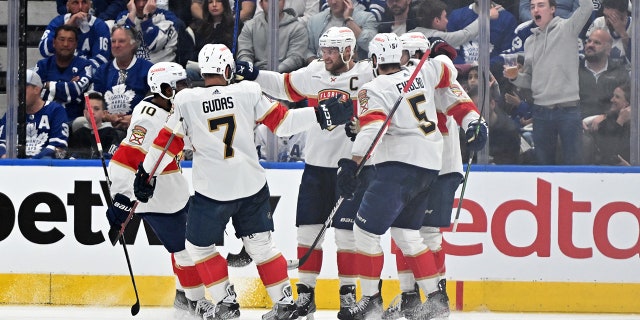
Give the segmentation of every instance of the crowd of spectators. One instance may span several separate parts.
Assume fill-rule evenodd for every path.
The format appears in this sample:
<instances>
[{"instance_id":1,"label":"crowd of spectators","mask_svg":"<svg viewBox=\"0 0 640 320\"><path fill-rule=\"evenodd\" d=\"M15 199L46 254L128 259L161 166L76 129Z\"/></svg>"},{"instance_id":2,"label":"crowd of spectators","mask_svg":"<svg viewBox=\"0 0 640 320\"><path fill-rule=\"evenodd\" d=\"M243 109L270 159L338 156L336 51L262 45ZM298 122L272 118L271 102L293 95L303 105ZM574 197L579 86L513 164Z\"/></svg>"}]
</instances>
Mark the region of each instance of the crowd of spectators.
<instances>
[{"instance_id":1,"label":"crowd of spectators","mask_svg":"<svg viewBox=\"0 0 640 320\"><path fill-rule=\"evenodd\" d=\"M479 0L191 0L56 0L58 16L53 17L42 36L39 47L42 58L33 69L41 82L41 99L46 104L61 105L65 110L70 152L59 152L52 155L81 158L98 157L97 153L78 150L87 145L87 122L84 94L90 93L101 132L109 132L109 145L102 148L112 151L128 126L132 109L149 91L145 76L152 64L161 61L177 62L186 67L191 80L201 80L195 59L198 51L207 43L223 43L232 50L237 60L252 62L258 69L267 69L270 61L270 2L276 2L279 21L277 63L272 70L291 73L318 58L318 38L331 26L347 26L357 37L357 60L366 59L369 40L378 32L392 32L399 35L413 31L444 39L457 50L458 79L473 98L478 95ZM494 0L490 5L490 96L487 116L491 134L489 148L490 162L498 164L598 164L629 165L630 75L631 2L627 0ZM296 149L292 155L290 146L303 147L305 142L288 143L289 139L280 139L278 149L288 145L288 156L277 156L285 161L302 161L304 152ZM518 68L503 70L504 54L518 54ZM256 144L264 157L267 139L261 137ZM4 151L4 140L0 140L0 152Z\"/></svg>"}]
</instances>

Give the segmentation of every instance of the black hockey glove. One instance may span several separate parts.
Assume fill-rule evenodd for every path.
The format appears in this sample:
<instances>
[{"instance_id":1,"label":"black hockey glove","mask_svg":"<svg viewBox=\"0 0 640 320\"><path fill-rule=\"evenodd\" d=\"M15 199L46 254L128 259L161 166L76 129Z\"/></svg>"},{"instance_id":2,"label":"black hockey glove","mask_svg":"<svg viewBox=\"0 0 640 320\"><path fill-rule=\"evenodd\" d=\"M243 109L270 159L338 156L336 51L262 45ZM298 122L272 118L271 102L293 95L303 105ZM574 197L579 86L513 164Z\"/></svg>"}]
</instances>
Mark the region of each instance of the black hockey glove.
<instances>
[{"instance_id":1,"label":"black hockey glove","mask_svg":"<svg viewBox=\"0 0 640 320\"><path fill-rule=\"evenodd\" d=\"M471 151L477 152L483 149L486 143L488 134L488 128L486 122L479 120L475 120L469 124L468 128L465 133L467 141L467 148Z\"/></svg>"},{"instance_id":2,"label":"black hockey glove","mask_svg":"<svg viewBox=\"0 0 640 320\"><path fill-rule=\"evenodd\" d=\"M357 134L360 130L359 118L355 117L353 119L345 124L345 132L346 136L350 138L351 141L355 141Z\"/></svg>"},{"instance_id":3,"label":"black hockey glove","mask_svg":"<svg viewBox=\"0 0 640 320\"><path fill-rule=\"evenodd\" d=\"M449 57L453 61L457 57L457 53L456 49L446 42L446 41L439 37L429 37L428 39L431 45L430 49L430 53L429 57L434 58L439 55L445 55Z\"/></svg>"},{"instance_id":4,"label":"black hockey glove","mask_svg":"<svg viewBox=\"0 0 640 320\"><path fill-rule=\"evenodd\" d=\"M332 128L335 126L347 123L353 116L354 110L352 101L348 98L347 101L340 101L343 95L338 95L338 96L330 98L321 103L316 109L316 118L322 129Z\"/></svg>"},{"instance_id":5,"label":"black hockey glove","mask_svg":"<svg viewBox=\"0 0 640 320\"><path fill-rule=\"evenodd\" d=\"M351 199L355 193L358 183L357 178L355 174L357 169L357 163L351 159L343 158L339 160L338 165L339 167L337 173L337 190L340 195L341 196L346 199Z\"/></svg>"},{"instance_id":6,"label":"black hockey glove","mask_svg":"<svg viewBox=\"0 0 640 320\"><path fill-rule=\"evenodd\" d=\"M154 177L147 183L148 178L149 180L149 174L145 170L142 162L138 165L138 170L135 175L134 186L134 193L138 201L145 203L152 197L155 189L156 178Z\"/></svg>"},{"instance_id":7,"label":"black hockey glove","mask_svg":"<svg viewBox=\"0 0 640 320\"><path fill-rule=\"evenodd\" d=\"M235 69L236 80L240 81L241 80L254 80L258 77L259 73L259 69L254 67L254 65L250 62L236 60L235 63L236 66Z\"/></svg>"},{"instance_id":8,"label":"black hockey glove","mask_svg":"<svg viewBox=\"0 0 640 320\"><path fill-rule=\"evenodd\" d=\"M112 205L108 207L106 214L109 223L113 228L120 229L122 224L124 223L128 216L131 211L133 203L128 197L122 194L118 193L114 196Z\"/></svg>"}]
</instances>

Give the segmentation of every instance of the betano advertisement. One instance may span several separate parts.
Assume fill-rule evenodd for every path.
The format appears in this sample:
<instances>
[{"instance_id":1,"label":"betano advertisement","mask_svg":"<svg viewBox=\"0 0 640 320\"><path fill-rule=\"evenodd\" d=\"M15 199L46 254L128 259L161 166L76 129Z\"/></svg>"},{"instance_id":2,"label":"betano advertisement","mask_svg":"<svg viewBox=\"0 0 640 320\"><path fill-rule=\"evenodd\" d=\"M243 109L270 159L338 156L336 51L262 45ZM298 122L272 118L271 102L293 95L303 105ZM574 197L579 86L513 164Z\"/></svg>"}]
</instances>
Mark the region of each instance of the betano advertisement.
<instances>
[{"instance_id":1,"label":"betano advertisement","mask_svg":"<svg viewBox=\"0 0 640 320\"><path fill-rule=\"evenodd\" d=\"M508 311L570 311L573 300L594 300L593 304L578 310L600 312L640 312L638 298L625 303L622 295L639 296L640 289L640 199L638 195L639 173L614 171L604 172L520 171L478 166L479 170L472 170L465 193L457 233L444 233L450 298L457 309L468 310L483 308ZM0 166L0 269L0 275L36 275L129 276L121 246L112 247L107 238L108 223L105 217L104 178L100 165L83 167L47 166ZM275 242L287 259L295 259L296 245L295 210L298 187L302 171L298 169L267 169L267 176L274 206ZM171 279L172 272L169 257L150 230L138 221L129 226L127 233L128 249L135 276L156 276ZM324 264L320 277L330 286L336 285L337 273L333 232L328 230L324 244ZM384 278L397 288L394 256L389 253L389 234L382 237L385 254ZM218 249L223 253L238 252L242 246L229 223L224 247ZM249 267L230 269L231 278L259 278L252 263ZM570 295L570 301L544 303L549 290ZM621 295L616 303L598 302L591 292L608 292L605 301ZM191 168L184 168L184 175L191 181ZM494 302L503 293L509 302ZM289 275L293 279L298 277L294 269ZM2 302L12 303L6 296ZM0 284L11 282L5 278Z\"/></svg>"}]
</instances>

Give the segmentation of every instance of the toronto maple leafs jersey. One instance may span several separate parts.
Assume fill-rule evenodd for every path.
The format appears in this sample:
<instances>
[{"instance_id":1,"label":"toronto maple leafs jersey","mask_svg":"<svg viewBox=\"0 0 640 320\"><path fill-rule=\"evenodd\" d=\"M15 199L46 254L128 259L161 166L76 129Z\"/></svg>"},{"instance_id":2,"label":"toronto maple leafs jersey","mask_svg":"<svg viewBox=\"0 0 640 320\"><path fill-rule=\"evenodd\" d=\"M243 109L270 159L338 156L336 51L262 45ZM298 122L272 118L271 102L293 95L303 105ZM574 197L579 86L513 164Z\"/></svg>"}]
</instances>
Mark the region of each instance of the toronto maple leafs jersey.
<instances>
[{"instance_id":1,"label":"toronto maple leafs jersey","mask_svg":"<svg viewBox=\"0 0 640 320\"><path fill-rule=\"evenodd\" d=\"M508 11L504 9L500 9L498 18L490 21L490 63L502 62L499 54L511 47L513 36L513 31L518 26L517 19ZM448 17L447 31L452 31L461 30L473 22L478 19L478 15L473 9L477 6L473 3L468 6L452 10ZM478 61L479 53L479 42L477 38L468 42L457 48L458 54L454 62L457 64L471 63Z\"/></svg>"},{"instance_id":2,"label":"toronto maple leafs jersey","mask_svg":"<svg viewBox=\"0 0 640 320\"><path fill-rule=\"evenodd\" d=\"M178 17L170 10L156 9L149 19L144 21L136 17L135 22L128 19L129 12L126 10L121 12L116 20L118 25L126 25L137 31L141 43L136 54L137 58L149 60L153 63L164 62L171 62L175 61L178 41L178 33L176 29Z\"/></svg>"},{"instance_id":3,"label":"toronto maple leafs jersey","mask_svg":"<svg viewBox=\"0 0 640 320\"><path fill-rule=\"evenodd\" d=\"M26 114L26 156L35 159L46 157L56 158L56 148L66 150L69 133L69 128L67 124L67 119L66 112L63 106L56 102L47 102L39 111L34 114ZM6 113L0 122L0 155L6 153L6 117Z\"/></svg>"},{"instance_id":4,"label":"toronto maple leafs jersey","mask_svg":"<svg viewBox=\"0 0 640 320\"><path fill-rule=\"evenodd\" d=\"M138 165L144 158L169 116L169 112L151 102L151 96L141 101L134 109L126 135L109 164L109 173L112 180L111 192L113 197L118 192L132 199L136 198L133 192L133 184ZM160 168L155 172L156 180L156 186L153 197L146 203L139 203L136 212L174 213L185 207L190 195L188 183L182 174L177 160L174 158L165 168ZM146 172L150 172L151 168Z\"/></svg>"},{"instance_id":5,"label":"toronto maple leafs jersey","mask_svg":"<svg viewBox=\"0 0 640 320\"><path fill-rule=\"evenodd\" d=\"M174 97L174 111L156 139L153 146L144 160L145 170L150 170L159 157L173 130L182 118L182 124L159 166L163 169L182 148L186 138L193 146L193 161L192 178L194 191L211 199L222 201L230 201L250 196L258 192L266 183L265 171L259 162L254 140L254 128L257 123L262 123L279 136L288 136L318 126L314 109L308 108L289 110L278 103L272 103L264 97L258 84L250 81L244 81L224 86L183 89Z\"/></svg>"},{"instance_id":6,"label":"toronto maple leafs jersey","mask_svg":"<svg viewBox=\"0 0 640 320\"><path fill-rule=\"evenodd\" d=\"M276 161L281 162L291 162L304 161L304 151L306 136L306 132L301 132L290 136L276 137L275 138L277 142ZM267 160L269 152L269 148L271 145L269 142L269 138L272 134L269 129L269 128L262 124L255 127L255 141L258 154L260 160Z\"/></svg>"},{"instance_id":7,"label":"toronto maple leafs jersey","mask_svg":"<svg viewBox=\"0 0 640 320\"><path fill-rule=\"evenodd\" d=\"M40 77L43 83L48 82L48 85L45 84L43 90L43 98L47 101L56 101L60 103L65 107L69 121L73 121L77 117L83 116L84 104L84 92L89 88L92 78L93 68L90 61L80 57L74 57L69 66L63 69L57 65L55 56L51 56L37 61L35 70Z\"/></svg>"},{"instance_id":8,"label":"toronto maple leafs jersey","mask_svg":"<svg viewBox=\"0 0 640 320\"><path fill-rule=\"evenodd\" d=\"M269 71L260 71L257 81L261 86L265 93L278 99L293 101L299 101L307 98L309 107L316 107L325 100L342 93L344 99L352 100L355 106L357 92L362 85L373 79L373 73L370 65L367 61L358 62L349 70L339 75L334 75L327 71L322 60L313 60L308 66L289 73L282 74ZM330 130L321 130L320 127L314 126L306 133L305 158L306 163L315 166L337 168L337 163L340 158L350 157L352 142L345 134L343 124Z\"/></svg>"},{"instance_id":9,"label":"toronto maple leafs jersey","mask_svg":"<svg viewBox=\"0 0 640 320\"><path fill-rule=\"evenodd\" d=\"M110 41L110 31L108 25L101 19L89 15L90 19L80 25L77 42L79 47L76 50L76 55L90 61L94 70L107 62L111 58ZM46 57L54 55L55 51L53 47L53 41L55 36L55 32L58 27L65 24L73 14L68 13L54 18L47 27L40 40L39 49L42 56Z\"/></svg>"},{"instance_id":10,"label":"toronto maple leafs jersey","mask_svg":"<svg viewBox=\"0 0 640 320\"><path fill-rule=\"evenodd\" d=\"M124 74L121 73L114 60L101 66L96 72L93 78L93 90L103 94L106 104L107 111L112 114L131 114L133 109L146 95L150 89L147 83L147 75L149 70L153 64L147 60L134 57L127 69L123 70ZM124 83L118 83L124 77Z\"/></svg>"}]
</instances>

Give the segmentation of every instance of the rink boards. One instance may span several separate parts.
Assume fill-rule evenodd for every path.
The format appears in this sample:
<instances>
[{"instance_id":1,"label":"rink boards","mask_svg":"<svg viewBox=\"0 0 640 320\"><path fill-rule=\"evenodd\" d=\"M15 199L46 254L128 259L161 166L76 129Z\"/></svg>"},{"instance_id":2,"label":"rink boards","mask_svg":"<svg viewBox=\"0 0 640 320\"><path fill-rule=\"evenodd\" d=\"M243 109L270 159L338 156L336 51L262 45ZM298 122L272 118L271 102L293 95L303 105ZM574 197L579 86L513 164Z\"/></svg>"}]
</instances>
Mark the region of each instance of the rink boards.
<instances>
[{"instance_id":1,"label":"rink boards","mask_svg":"<svg viewBox=\"0 0 640 320\"><path fill-rule=\"evenodd\" d=\"M448 287L452 308L468 311L640 313L640 270L640 212L637 187L640 170L636 168L574 167L515 167L477 166L472 168L465 194L457 233L445 232ZM31 162L0 161L0 266L0 303L15 304L29 303L87 305L130 305L135 300L122 248L111 246L105 238L108 227L100 182L104 177L99 161L75 161ZM152 233L138 223L128 231L128 248L142 305L169 305L173 302L174 284L169 257ZM295 208L298 186L302 172L301 165L266 164L274 211L276 244L289 260L296 254ZM329 229L324 246L324 263L316 293L318 308L338 308L338 286L333 231ZM249 308L271 305L258 278L255 264L230 270L230 276L240 294L241 303ZM386 305L399 293L393 255L389 254L389 236L382 237L385 256L383 297ZM229 228L223 253L240 251L241 243ZM191 168L184 168L185 177L191 179ZM298 273L292 270L289 274L294 283Z\"/></svg>"}]
</instances>

